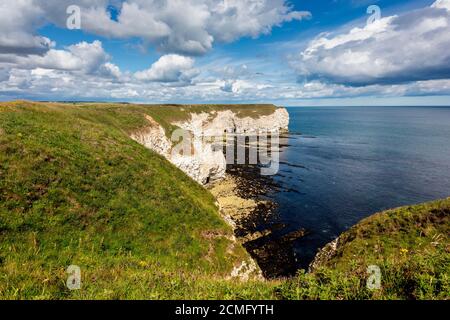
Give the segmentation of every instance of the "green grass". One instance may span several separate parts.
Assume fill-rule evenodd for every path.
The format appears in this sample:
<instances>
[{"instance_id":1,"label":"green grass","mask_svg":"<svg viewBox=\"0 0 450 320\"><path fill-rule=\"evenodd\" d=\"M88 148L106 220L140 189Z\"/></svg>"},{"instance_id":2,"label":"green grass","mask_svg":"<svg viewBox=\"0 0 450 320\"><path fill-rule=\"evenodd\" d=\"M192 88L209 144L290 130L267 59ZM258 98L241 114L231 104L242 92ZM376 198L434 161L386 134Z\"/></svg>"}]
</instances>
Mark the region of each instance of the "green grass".
<instances>
[{"instance_id":1,"label":"green grass","mask_svg":"<svg viewBox=\"0 0 450 320\"><path fill-rule=\"evenodd\" d=\"M104 290L117 287L122 289L112 290L121 297L135 297L134 287L146 286L152 283L159 295L167 297L166 284L173 274L196 279L215 277L222 279L231 272L232 267L246 257L245 250L238 246L229 254L224 254L231 242L225 238L205 239L205 233L216 233L230 236L233 232L220 218L212 196L205 190L164 159L131 140L125 132L143 124L142 114L124 107L119 108L48 105L18 102L0 106L0 297L49 298L105 297ZM71 264L79 265L83 269L85 289L79 292L69 292L64 288L65 270Z\"/></svg>"},{"instance_id":2,"label":"green grass","mask_svg":"<svg viewBox=\"0 0 450 320\"><path fill-rule=\"evenodd\" d=\"M173 108L187 108L177 106L165 107L106 104L47 104L18 101L0 104L0 299L370 299L436 299L449 298L449 221L450 199L418 206L396 209L369 218L342 235L342 243L335 257L326 261L312 274L299 273L297 277L285 280L241 282L227 279L232 269L248 256L243 248L227 239L233 232L222 220L210 194L163 158L131 140L128 133L145 126L144 112L169 127L171 121L185 116L183 111L174 112ZM369 264L379 264L383 274L382 290L368 291L365 286L367 275L365 271ZM69 265L79 265L82 272L82 290L69 291L65 285L68 275L65 271ZM197 112L209 108L220 110L219 106L192 106Z\"/></svg>"},{"instance_id":3,"label":"green grass","mask_svg":"<svg viewBox=\"0 0 450 320\"><path fill-rule=\"evenodd\" d=\"M345 281L341 284L345 289L343 294L351 298L408 299L450 299L450 198L414 206L409 206L391 210L374 215L362 221L340 236L340 244L334 256L320 263L320 268L315 271L315 275L328 277L331 282L335 281L340 282L336 276L354 280L355 284L346 285ZM366 272L369 265L376 265L380 267L382 274L382 290L371 292L366 290L364 278L368 276Z\"/></svg>"}]
</instances>

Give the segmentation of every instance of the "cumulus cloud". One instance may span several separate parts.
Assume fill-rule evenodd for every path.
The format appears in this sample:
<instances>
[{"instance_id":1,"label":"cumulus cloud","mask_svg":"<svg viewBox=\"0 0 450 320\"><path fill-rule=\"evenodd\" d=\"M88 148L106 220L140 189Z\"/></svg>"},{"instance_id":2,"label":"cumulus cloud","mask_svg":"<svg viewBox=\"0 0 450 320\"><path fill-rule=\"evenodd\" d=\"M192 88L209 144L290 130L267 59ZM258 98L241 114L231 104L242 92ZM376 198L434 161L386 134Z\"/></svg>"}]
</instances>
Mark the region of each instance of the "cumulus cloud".
<instances>
[{"instance_id":1,"label":"cumulus cloud","mask_svg":"<svg viewBox=\"0 0 450 320\"><path fill-rule=\"evenodd\" d=\"M79 68L83 70L88 74L96 72L101 64L105 63L109 59L109 55L105 52L100 41L97 40L91 43L84 42L74 45L67 47L70 54L79 61Z\"/></svg>"},{"instance_id":2,"label":"cumulus cloud","mask_svg":"<svg viewBox=\"0 0 450 320\"><path fill-rule=\"evenodd\" d=\"M97 40L91 43L83 42L70 46L63 50L51 49L43 55L30 54L26 56L7 54L0 54L0 62L7 63L13 67L24 69L34 69L36 68L62 70L67 71L82 72L86 74L93 74L98 72L117 76L120 72L117 67L107 61L111 58L104 50L100 41Z\"/></svg>"},{"instance_id":3,"label":"cumulus cloud","mask_svg":"<svg viewBox=\"0 0 450 320\"><path fill-rule=\"evenodd\" d=\"M322 35L310 42L308 46L301 54L299 60L292 62L302 76L311 80L318 79L323 81L354 86L362 86L374 84L396 84L422 80L445 79L450 78L450 15L450 0L438 0L430 7L409 12L402 15L386 17L362 28L355 28L347 32L333 36L329 35Z\"/></svg>"},{"instance_id":4,"label":"cumulus cloud","mask_svg":"<svg viewBox=\"0 0 450 320\"><path fill-rule=\"evenodd\" d=\"M157 82L162 82L167 83L172 82L190 83L193 78L198 75L198 71L194 67L195 59L174 54L170 54L163 56L150 67L149 69L135 73L135 78L142 81Z\"/></svg>"},{"instance_id":5,"label":"cumulus cloud","mask_svg":"<svg viewBox=\"0 0 450 320\"><path fill-rule=\"evenodd\" d=\"M311 16L311 12L301 11L293 11L291 7L287 4L285 0L266 0L262 1L244 0L230 0L228 1L209 1L209 7L212 13L211 18L209 21L211 33L217 40L227 42L233 41L238 38L247 36L256 37L262 34L269 34L274 26L278 26L283 23L295 20L302 20Z\"/></svg>"},{"instance_id":6,"label":"cumulus cloud","mask_svg":"<svg viewBox=\"0 0 450 320\"><path fill-rule=\"evenodd\" d=\"M108 62L106 63L101 65L99 69L99 74L105 77L113 78L117 79L121 78L122 74L122 73L119 67L112 63Z\"/></svg>"},{"instance_id":7,"label":"cumulus cloud","mask_svg":"<svg viewBox=\"0 0 450 320\"><path fill-rule=\"evenodd\" d=\"M0 4L0 53L12 53L21 55L32 54L42 54L48 51L54 44L50 39L37 35L35 30L43 23L43 12L39 7L35 6L33 0L18 0L14 1L1 1Z\"/></svg>"},{"instance_id":8,"label":"cumulus cloud","mask_svg":"<svg viewBox=\"0 0 450 320\"><path fill-rule=\"evenodd\" d=\"M308 13L294 11L285 0L198 0L192 1L170 0L166 1L146 0L17 0L0 6L14 21L0 20L0 28L9 32L0 34L0 99L15 99L19 97L50 100L114 100L150 102L197 101L292 101L299 99L340 98L368 96L389 97L423 95L450 95L449 58L449 24L450 0L438 0L430 7L397 16L386 17L372 25L334 34L323 34L313 40L295 61L296 73L274 60L256 57L242 59L214 55L215 59L197 58L197 62L190 56L206 53L217 42L230 42L242 37L255 37L270 32L272 28L282 23L307 17ZM45 23L43 19L65 28L67 5L78 4L82 9L82 29L92 34L121 39L142 39L143 44L152 44L165 53L147 69L134 73L120 69L99 41L77 43L66 47L56 47L52 41L36 34L37 28ZM119 11L110 16L109 4L114 4ZM307 77L306 81L294 82L298 73ZM16 31L17 38L10 36ZM22 9L20 13L12 11Z\"/></svg>"},{"instance_id":9,"label":"cumulus cloud","mask_svg":"<svg viewBox=\"0 0 450 320\"><path fill-rule=\"evenodd\" d=\"M97 74L91 75L66 71L37 68L30 70L11 69L5 81L0 81L0 99L17 99L18 97L45 100L113 100L156 103L161 102L189 101L193 102L248 101L268 102L273 101L280 103L302 99L344 98L363 97L389 97L430 95L450 95L450 80L433 80L394 85L372 85L360 87L352 87L339 84L324 83L317 81L308 82L301 84L290 83L289 81L274 84L265 79L227 80L216 80L199 77L195 79L195 85L173 85L178 83L145 82L138 80L133 76L123 75L125 81L115 81L110 78Z\"/></svg>"},{"instance_id":10,"label":"cumulus cloud","mask_svg":"<svg viewBox=\"0 0 450 320\"><path fill-rule=\"evenodd\" d=\"M267 34L275 27L287 22L308 17L310 13L294 11L286 0L139 0L18 0L0 2L0 31L0 92L39 97L43 95L67 97L113 98L145 96L149 98L175 96L189 91L201 95L204 87L200 85L197 91L185 88L197 84L194 80L201 72L194 66L195 60L189 56L204 54L211 50L215 42L230 42L243 37L256 37L262 34ZM143 46L153 45L165 54L148 69L131 74L127 71L122 72L105 51L100 41L80 42L63 48L57 47L56 43L38 33L39 28L49 23L65 29L68 16L66 10L71 4L81 7L81 27L84 32L109 38L130 40L141 39ZM237 74L232 89L236 95L250 89L251 85L239 80ZM224 80L214 86L214 92L223 94ZM246 73L244 66L238 73Z\"/></svg>"},{"instance_id":11,"label":"cumulus cloud","mask_svg":"<svg viewBox=\"0 0 450 320\"><path fill-rule=\"evenodd\" d=\"M127 0L116 4L118 13L117 18L113 20L108 9L109 2L105 0L35 0L50 21L60 26L65 26L67 16L63 14L68 5L75 4L81 6L82 20L82 29L94 34L112 38L140 38L144 43L153 45L166 53L176 53L186 55L200 55L210 51L215 41L230 42L242 37L256 37L260 35L269 33L274 26L278 26L285 22L302 19L310 16L309 12L294 11L290 5L284 0L197 0L193 1L177 0Z\"/></svg>"},{"instance_id":12,"label":"cumulus cloud","mask_svg":"<svg viewBox=\"0 0 450 320\"><path fill-rule=\"evenodd\" d=\"M243 93L247 91L252 91L252 92L264 90L272 87L272 86L265 84L259 83L255 83L250 81L244 80L227 80L229 81L224 81L223 85L221 85L220 89L225 92L229 92L231 93L238 94Z\"/></svg>"},{"instance_id":13,"label":"cumulus cloud","mask_svg":"<svg viewBox=\"0 0 450 320\"><path fill-rule=\"evenodd\" d=\"M436 0L432 5L432 7L437 8L442 8L448 10L450 10L450 0Z\"/></svg>"}]
</instances>

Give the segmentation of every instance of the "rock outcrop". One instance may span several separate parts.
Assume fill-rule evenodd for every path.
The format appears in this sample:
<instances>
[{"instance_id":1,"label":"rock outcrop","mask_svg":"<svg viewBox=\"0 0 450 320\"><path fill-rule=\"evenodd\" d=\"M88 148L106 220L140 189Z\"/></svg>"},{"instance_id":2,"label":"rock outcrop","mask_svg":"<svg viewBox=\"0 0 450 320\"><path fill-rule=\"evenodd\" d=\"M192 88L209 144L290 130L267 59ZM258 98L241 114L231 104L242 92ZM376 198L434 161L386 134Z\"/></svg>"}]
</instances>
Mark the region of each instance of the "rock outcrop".
<instances>
[{"instance_id":1,"label":"rock outcrop","mask_svg":"<svg viewBox=\"0 0 450 320\"><path fill-rule=\"evenodd\" d=\"M289 114L285 108L279 108L271 115L263 115L257 118L249 117L240 117L231 110L217 112L213 114L209 113L191 114L191 120L180 122L175 122L174 125L186 130L190 131L196 136L222 136L225 132L232 133L244 133L267 132L280 132L288 129L289 121Z\"/></svg>"},{"instance_id":2,"label":"rock outcrop","mask_svg":"<svg viewBox=\"0 0 450 320\"><path fill-rule=\"evenodd\" d=\"M166 135L165 130L151 117L145 114L145 117L150 125L142 129L131 134L131 138L137 142L165 157L169 159L172 146L172 143Z\"/></svg>"},{"instance_id":3,"label":"rock outcrop","mask_svg":"<svg viewBox=\"0 0 450 320\"><path fill-rule=\"evenodd\" d=\"M322 265L334 257L340 244L340 237L339 237L334 240L326 245L321 249L319 250L314 259L310 264L308 270L308 272L312 272L320 266Z\"/></svg>"},{"instance_id":4,"label":"rock outcrop","mask_svg":"<svg viewBox=\"0 0 450 320\"><path fill-rule=\"evenodd\" d=\"M222 179L225 175L226 169L226 160L222 149L215 147L214 142L212 138L222 137L226 133L246 133L269 132L273 133L287 130L289 123L289 115L286 109L282 108L277 108L272 115L262 115L258 117L241 117L230 110L207 113L190 113L190 119L185 121L173 122L172 124L190 133L189 144L191 152L178 152L165 131L154 119L147 115L146 118L149 122L149 126L132 134L131 138L139 143L165 157L171 162L200 184L204 184Z\"/></svg>"}]
</instances>

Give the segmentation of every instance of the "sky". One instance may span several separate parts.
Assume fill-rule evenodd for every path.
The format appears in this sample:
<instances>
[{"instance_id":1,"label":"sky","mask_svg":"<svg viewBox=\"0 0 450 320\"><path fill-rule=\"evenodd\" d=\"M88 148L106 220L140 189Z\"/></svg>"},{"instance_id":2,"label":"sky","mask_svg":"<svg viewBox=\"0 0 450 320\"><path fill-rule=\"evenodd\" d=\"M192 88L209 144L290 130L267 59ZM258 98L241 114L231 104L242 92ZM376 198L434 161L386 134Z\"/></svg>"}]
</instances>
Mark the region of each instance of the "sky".
<instances>
[{"instance_id":1,"label":"sky","mask_svg":"<svg viewBox=\"0 0 450 320\"><path fill-rule=\"evenodd\" d=\"M450 105L450 0L295 0L15 0L0 0L0 100L26 99L51 101L117 101L147 103L271 103L286 106L383 105Z\"/></svg>"}]
</instances>

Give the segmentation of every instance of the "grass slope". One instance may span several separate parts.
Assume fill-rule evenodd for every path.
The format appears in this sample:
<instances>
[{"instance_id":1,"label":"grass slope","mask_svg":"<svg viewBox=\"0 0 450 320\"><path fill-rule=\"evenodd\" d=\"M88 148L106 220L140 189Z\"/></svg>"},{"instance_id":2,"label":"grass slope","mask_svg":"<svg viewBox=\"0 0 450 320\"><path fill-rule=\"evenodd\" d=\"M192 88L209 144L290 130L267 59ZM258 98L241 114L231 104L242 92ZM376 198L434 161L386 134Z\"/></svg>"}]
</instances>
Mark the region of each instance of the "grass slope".
<instances>
[{"instance_id":1,"label":"grass slope","mask_svg":"<svg viewBox=\"0 0 450 320\"><path fill-rule=\"evenodd\" d=\"M211 195L164 159L134 142L127 135L126 131L143 124L142 115L131 108L105 108L18 102L0 105L0 298L135 298L194 297L198 294L187 287L179 288L184 281L199 282L198 286L202 285L202 279L223 278L231 272L231 268L247 256L241 247L234 248L231 253L225 253L232 242L223 237L205 238L209 234L232 236L232 230L221 220ZM83 273L83 290L70 292L65 287L65 269L72 264L80 266ZM205 289L202 296L209 294Z\"/></svg>"},{"instance_id":2,"label":"grass slope","mask_svg":"<svg viewBox=\"0 0 450 320\"><path fill-rule=\"evenodd\" d=\"M445 200L441 200L414 206L409 206L386 211L372 216L362 221L340 236L337 250L329 257L322 259L313 273L308 275L299 275L297 279L284 287L284 297L297 299L306 298L357 299L450 299L450 198ZM366 286L368 276L367 269L371 264L379 267L381 271L381 290L369 291Z\"/></svg>"},{"instance_id":3,"label":"grass slope","mask_svg":"<svg viewBox=\"0 0 450 320\"><path fill-rule=\"evenodd\" d=\"M449 298L449 199L422 205L397 209L373 216L342 235L341 244L333 257L321 261L319 266L311 275L300 272L298 276L290 280L241 282L227 279L230 270L248 256L243 248L227 239L233 232L221 219L210 194L161 157L129 139L128 133L145 125L144 112L167 124L175 117L182 117L185 111L174 112L171 108L128 105L107 105L34 103L18 102L0 104L0 299L262 299L366 299ZM377 291L366 290L366 267L372 264L378 264L382 271L382 289ZM82 290L71 291L66 288L66 268L73 264L82 267Z\"/></svg>"}]
</instances>

